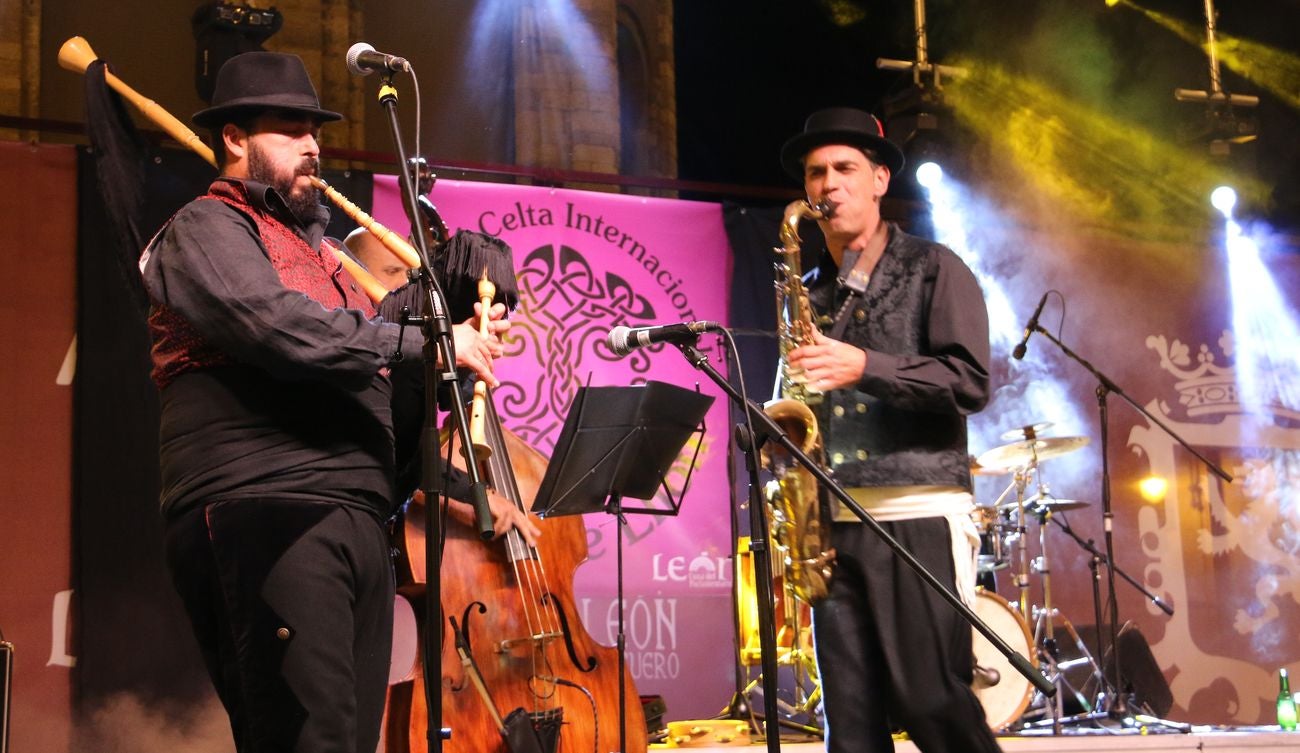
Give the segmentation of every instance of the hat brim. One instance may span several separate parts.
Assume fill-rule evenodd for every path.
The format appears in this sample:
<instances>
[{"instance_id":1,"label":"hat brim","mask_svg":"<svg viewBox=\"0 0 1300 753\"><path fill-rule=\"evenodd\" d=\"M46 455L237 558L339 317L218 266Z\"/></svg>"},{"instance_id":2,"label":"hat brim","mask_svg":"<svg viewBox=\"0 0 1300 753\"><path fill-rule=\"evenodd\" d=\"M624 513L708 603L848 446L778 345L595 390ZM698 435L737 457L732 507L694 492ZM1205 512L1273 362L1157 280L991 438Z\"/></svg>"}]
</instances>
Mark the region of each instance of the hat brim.
<instances>
[{"instance_id":1,"label":"hat brim","mask_svg":"<svg viewBox=\"0 0 1300 753\"><path fill-rule=\"evenodd\" d=\"M891 176L899 174L905 163L904 155L900 148L887 139L854 130L825 130L815 132L798 134L787 141L781 149L781 163L784 170L792 177L800 181L804 179L804 159L812 149L829 144L843 144L872 151L890 171Z\"/></svg>"},{"instance_id":2,"label":"hat brim","mask_svg":"<svg viewBox=\"0 0 1300 753\"><path fill-rule=\"evenodd\" d=\"M194 114L191 119L194 124L200 127L209 128L238 119L242 116L252 115L271 110L301 113L309 115L322 122L331 122L343 119L343 114L310 105L287 104L282 101L268 100L251 96L242 100L232 100L221 105L207 108Z\"/></svg>"}]
</instances>

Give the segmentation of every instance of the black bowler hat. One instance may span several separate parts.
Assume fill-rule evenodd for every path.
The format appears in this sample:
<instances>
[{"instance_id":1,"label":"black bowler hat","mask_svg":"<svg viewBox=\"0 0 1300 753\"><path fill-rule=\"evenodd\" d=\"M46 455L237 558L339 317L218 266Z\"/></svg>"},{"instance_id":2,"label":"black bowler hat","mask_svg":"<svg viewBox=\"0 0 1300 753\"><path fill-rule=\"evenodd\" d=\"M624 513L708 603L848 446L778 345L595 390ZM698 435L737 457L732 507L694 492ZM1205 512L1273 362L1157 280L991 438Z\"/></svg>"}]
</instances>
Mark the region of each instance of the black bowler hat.
<instances>
[{"instance_id":1,"label":"black bowler hat","mask_svg":"<svg viewBox=\"0 0 1300 753\"><path fill-rule=\"evenodd\" d=\"M874 152L880 162L890 169L891 175L898 175L904 164L904 155L896 145L885 138L883 128L878 120L869 113L854 108L838 107L816 111L807 118L803 132L789 139L781 149L781 164L788 174L800 180L804 177L803 160L812 149L829 144L843 144Z\"/></svg>"},{"instance_id":2,"label":"black bowler hat","mask_svg":"<svg viewBox=\"0 0 1300 753\"><path fill-rule=\"evenodd\" d=\"M297 55L263 51L251 51L232 57L218 70L211 106L195 114L191 120L200 127L211 128L230 121L237 113L255 113L268 110L284 110L308 114L321 121L334 121L342 119L342 114L321 108L316 91L301 59Z\"/></svg>"}]
</instances>

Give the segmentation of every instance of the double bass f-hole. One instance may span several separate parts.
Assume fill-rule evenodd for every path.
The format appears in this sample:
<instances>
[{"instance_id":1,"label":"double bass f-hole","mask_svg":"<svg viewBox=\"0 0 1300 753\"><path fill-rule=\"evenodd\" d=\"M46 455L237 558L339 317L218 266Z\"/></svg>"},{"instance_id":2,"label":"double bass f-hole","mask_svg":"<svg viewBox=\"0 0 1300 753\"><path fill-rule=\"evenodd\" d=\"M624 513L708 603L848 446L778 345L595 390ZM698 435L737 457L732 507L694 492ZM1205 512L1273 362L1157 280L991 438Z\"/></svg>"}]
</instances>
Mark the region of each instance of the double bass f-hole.
<instances>
[{"instance_id":1,"label":"double bass f-hole","mask_svg":"<svg viewBox=\"0 0 1300 753\"><path fill-rule=\"evenodd\" d=\"M585 662L579 659L572 637L565 611L561 608L557 608L556 613L561 623L561 627L569 660L577 670L585 673L593 671L597 665L596 657L588 655ZM554 602L553 595L548 593L542 599L549 604Z\"/></svg>"}]
</instances>

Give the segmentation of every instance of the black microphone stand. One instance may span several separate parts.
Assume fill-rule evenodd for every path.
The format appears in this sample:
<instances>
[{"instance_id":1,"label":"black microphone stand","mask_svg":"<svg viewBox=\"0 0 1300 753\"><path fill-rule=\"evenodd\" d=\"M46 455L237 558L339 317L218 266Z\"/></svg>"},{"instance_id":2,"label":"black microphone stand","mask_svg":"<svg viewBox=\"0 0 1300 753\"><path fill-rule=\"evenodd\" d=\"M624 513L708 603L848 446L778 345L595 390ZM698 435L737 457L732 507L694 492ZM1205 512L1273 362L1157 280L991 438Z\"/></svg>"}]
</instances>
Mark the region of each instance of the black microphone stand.
<instances>
[{"instance_id":1,"label":"black microphone stand","mask_svg":"<svg viewBox=\"0 0 1300 753\"><path fill-rule=\"evenodd\" d=\"M1102 565L1114 568L1115 573L1121 577L1153 604L1168 616L1173 616L1174 608L1148 589L1120 567L1112 564L1104 553L1097 549L1092 539L1084 540L1064 519L1062 515L1050 515L1047 519L1049 523L1054 523L1084 550L1089 553L1095 564L1091 567ZM1096 624L1100 624L1100 616Z\"/></svg>"},{"instance_id":2,"label":"black microphone stand","mask_svg":"<svg viewBox=\"0 0 1300 753\"><path fill-rule=\"evenodd\" d=\"M421 325L425 335L423 356L425 373L424 389L425 418L421 436L421 486L426 502L425 529L426 542L425 555L426 589L425 598L425 629L422 645L424 688L426 697L428 749L433 753L440 753L443 740L451 738L451 730L441 726L441 587L440 570L442 542L441 523L442 480L437 419L437 394L441 386L449 391L454 425L461 439L461 448L470 448L469 423L462 392L456 374L454 340L445 296L432 272L424 232L413 232L412 236L420 258L418 275L424 295L424 312L418 317L406 317L409 322ZM404 146L396 113L397 93L390 74L383 76L378 98L388 115L391 132L401 168L399 172L406 199L404 208L413 229L418 227L417 193ZM485 541L493 537L493 524L488 507L486 485L480 477L476 462L466 462L478 532Z\"/></svg>"},{"instance_id":3,"label":"black microphone stand","mask_svg":"<svg viewBox=\"0 0 1300 753\"><path fill-rule=\"evenodd\" d=\"M753 564L760 652L761 679L763 691L763 731L768 753L780 753L780 714L778 702L778 666L771 548L766 506L761 497L759 452L760 444L748 414L744 423L737 424L735 433L736 443L744 455L748 481L750 541L750 556ZM702 370L716 383L727 384L729 394L735 399L738 395L731 386L708 362L707 356L690 344L677 346L696 369ZM737 681L736 694L729 705L729 711L738 711L749 706ZM732 347L731 351L739 361L739 353Z\"/></svg>"},{"instance_id":4,"label":"black microphone stand","mask_svg":"<svg viewBox=\"0 0 1300 753\"><path fill-rule=\"evenodd\" d=\"M1123 692L1120 652L1118 642L1118 608L1115 580L1112 507L1108 449L1109 441L1107 397L1113 392L1181 445L1217 476L1230 483L1233 477L1193 447L1163 422L1135 401L1108 377L1049 332L1034 322L1029 330L1040 333L1059 348L1064 354L1085 368L1099 382L1096 390L1101 434L1103 526L1107 576L1110 644L1114 657L1111 703L1107 711L1110 718L1124 722L1132 715ZM1102 626L1098 621L1098 635Z\"/></svg>"},{"instance_id":5,"label":"black microphone stand","mask_svg":"<svg viewBox=\"0 0 1300 753\"><path fill-rule=\"evenodd\" d=\"M931 588L989 641L1015 669L1048 698L1056 696L1057 688L980 618L900 543L892 536L816 463L804 453L759 405L741 396L734 386L713 368L705 354L690 343L677 343L678 347L691 365L703 372L739 406L745 410L756 436L747 438L745 449L751 465L751 509L762 506L758 496L756 449L767 441L775 441L813 475L820 485L849 509L887 546ZM771 740L776 736L775 695L767 687L769 668L775 678L775 631L771 593L770 566L766 577L759 571L767 552L754 551L756 588L759 593L760 642L765 682L766 725L770 749L774 750ZM768 591L765 598L761 591L765 583ZM761 529L753 529L750 536L756 536Z\"/></svg>"}]
</instances>

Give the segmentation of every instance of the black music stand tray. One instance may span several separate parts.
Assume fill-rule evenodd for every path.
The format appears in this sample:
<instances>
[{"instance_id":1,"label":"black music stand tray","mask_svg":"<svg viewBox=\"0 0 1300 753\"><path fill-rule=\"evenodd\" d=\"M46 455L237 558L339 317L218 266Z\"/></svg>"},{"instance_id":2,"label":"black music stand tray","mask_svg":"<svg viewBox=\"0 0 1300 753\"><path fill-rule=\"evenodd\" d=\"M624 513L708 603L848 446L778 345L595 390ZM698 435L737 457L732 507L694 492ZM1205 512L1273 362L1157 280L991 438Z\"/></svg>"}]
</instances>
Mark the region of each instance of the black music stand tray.
<instances>
[{"instance_id":1,"label":"black music stand tray","mask_svg":"<svg viewBox=\"0 0 1300 753\"><path fill-rule=\"evenodd\" d=\"M623 497L650 500L664 483L664 477L690 436L701 429L701 421L715 398L695 391L652 380L643 386L580 387L569 412L531 510L542 517L605 512L616 517L617 541L619 726L620 730L619 753L626 752L626 710L623 545L623 513L673 516L678 514L690 472L677 501L668 495L669 507L623 507Z\"/></svg>"}]
</instances>

